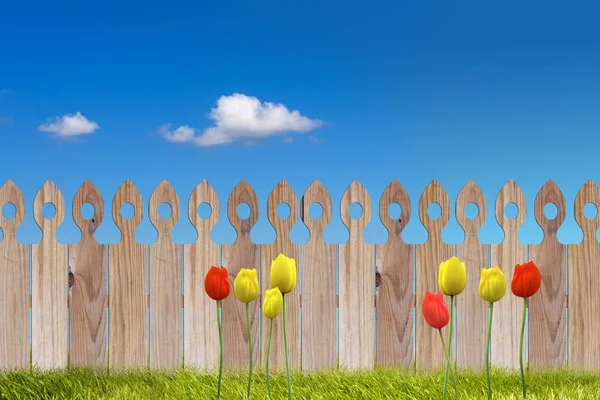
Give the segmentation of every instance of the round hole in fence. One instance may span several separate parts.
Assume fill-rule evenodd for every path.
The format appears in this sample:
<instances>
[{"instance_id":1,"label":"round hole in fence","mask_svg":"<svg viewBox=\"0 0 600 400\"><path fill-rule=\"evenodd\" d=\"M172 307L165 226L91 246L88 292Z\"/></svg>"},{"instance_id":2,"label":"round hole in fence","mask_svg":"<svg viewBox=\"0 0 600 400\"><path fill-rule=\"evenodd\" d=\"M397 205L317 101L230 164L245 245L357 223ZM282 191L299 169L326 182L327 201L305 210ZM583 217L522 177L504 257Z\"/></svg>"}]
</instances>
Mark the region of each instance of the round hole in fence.
<instances>
[{"instance_id":1,"label":"round hole in fence","mask_svg":"<svg viewBox=\"0 0 600 400\"><path fill-rule=\"evenodd\" d=\"M248 219L250 215L251 210L249 205L246 202L239 204L237 208L237 213L238 217L244 220Z\"/></svg>"},{"instance_id":2,"label":"round hole in fence","mask_svg":"<svg viewBox=\"0 0 600 400\"><path fill-rule=\"evenodd\" d=\"M165 220L171 217L172 213L172 208L170 204L165 202L162 202L158 207L158 214L161 219Z\"/></svg>"},{"instance_id":3,"label":"round hole in fence","mask_svg":"<svg viewBox=\"0 0 600 400\"><path fill-rule=\"evenodd\" d=\"M400 218L402 214L402 208L398 203L394 202L388 206L388 215L391 219L396 220Z\"/></svg>"},{"instance_id":4,"label":"round hole in fence","mask_svg":"<svg viewBox=\"0 0 600 400\"><path fill-rule=\"evenodd\" d=\"M588 202L588 203L584 205L583 212L584 210L584 216L589 220L595 219L598 213L598 209L596 205L594 203Z\"/></svg>"},{"instance_id":5,"label":"round hole in fence","mask_svg":"<svg viewBox=\"0 0 600 400\"><path fill-rule=\"evenodd\" d=\"M211 218L210 217L212 213L212 207L206 202L202 202L198 207L198 214L201 219L205 220L209 218Z\"/></svg>"},{"instance_id":6,"label":"round hole in fence","mask_svg":"<svg viewBox=\"0 0 600 400\"><path fill-rule=\"evenodd\" d=\"M5 219L10 220L16 217L16 208L14 204L9 202L5 204L4 205L2 209L2 215L3 215Z\"/></svg>"},{"instance_id":7,"label":"round hole in fence","mask_svg":"<svg viewBox=\"0 0 600 400\"><path fill-rule=\"evenodd\" d=\"M557 208L555 204L553 203L547 203L544 207L544 215L547 219L552 220L557 217Z\"/></svg>"},{"instance_id":8,"label":"round hole in fence","mask_svg":"<svg viewBox=\"0 0 600 400\"><path fill-rule=\"evenodd\" d=\"M42 214L44 218L49 220L53 218L56 214L56 208L53 203L47 202L42 207Z\"/></svg>"},{"instance_id":9,"label":"round hole in fence","mask_svg":"<svg viewBox=\"0 0 600 400\"><path fill-rule=\"evenodd\" d=\"M284 203L281 203L277 206L276 211L277 215L280 219L285 220L289 217L291 213L291 209L289 205L287 203L283 202Z\"/></svg>"},{"instance_id":10,"label":"round hole in fence","mask_svg":"<svg viewBox=\"0 0 600 400\"><path fill-rule=\"evenodd\" d=\"M316 202L310 205L309 210L309 214L312 219L317 220L321 218L323 213L323 208L321 204Z\"/></svg>"},{"instance_id":11,"label":"round hole in fence","mask_svg":"<svg viewBox=\"0 0 600 400\"><path fill-rule=\"evenodd\" d=\"M442 210L441 206L436 202L434 202L429 205L427 210L428 214L431 219L436 220L441 217Z\"/></svg>"},{"instance_id":12,"label":"round hole in fence","mask_svg":"<svg viewBox=\"0 0 600 400\"><path fill-rule=\"evenodd\" d=\"M81 211L82 216L85 220L89 220L90 219L94 216L95 210L94 206L91 203L87 202L82 205L80 212Z\"/></svg>"},{"instance_id":13,"label":"round hole in fence","mask_svg":"<svg viewBox=\"0 0 600 400\"><path fill-rule=\"evenodd\" d=\"M350 217L353 219L357 219L361 217L363 213L363 209L360 203L355 202L350 205L349 210Z\"/></svg>"},{"instance_id":14,"label":"round hole in fence","mask_svg":"<svg viewBox=\"0 0 600 400\"><path fill-rule=\"evenodd\" d=\"M127 220L130 220L133 216L135 212L135 208L134 207L131 203L127 202L121 206L120 212L122 217Z\"/></svg>"},{"instance_id":15,"label":"round hole in fence","mask_svg":"<svg viewBox=\"0 0 600 400\"><path fill-rule=\"evenodd\" d=\"M519 211L518 207L514 202L510 202L505 206L504 213L506 217L510 220L514 220L517 216Z\"/></svg>"},{"instance_id":16,"label":"round hole in fence","mask_svg":"<svg viewBox=\"0 0 600 400\"><path fill-rule=\"evenodd\" d=\"M469 220L473 220L477 217L479 213L479 209L476 203L470 202L465 206L465 210L464 211L465 215Z\"/></svg>"}]
</instances>

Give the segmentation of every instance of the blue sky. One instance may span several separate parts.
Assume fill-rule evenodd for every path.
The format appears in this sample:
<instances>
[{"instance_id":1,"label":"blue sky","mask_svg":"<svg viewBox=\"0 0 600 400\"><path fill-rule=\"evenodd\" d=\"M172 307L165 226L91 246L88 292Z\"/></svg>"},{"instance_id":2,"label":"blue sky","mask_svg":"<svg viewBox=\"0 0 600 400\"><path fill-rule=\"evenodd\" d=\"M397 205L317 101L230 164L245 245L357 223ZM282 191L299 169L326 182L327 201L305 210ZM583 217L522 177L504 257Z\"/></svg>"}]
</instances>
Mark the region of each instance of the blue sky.
<instances>
[{"instance_id":1,"label":"blue sky","mask_svg":"<svg viewBox=\"0 0 600 400\"><path fill-rule=\"evenodd\" d=\"M487 194L488 219L479 236L486 243L499 243L503 234L492 216L496 193L508 179L514 179L524 192L528 202L527 220L519 235L524 243L538 243L543 236L532 215L536 192L551 177L563 191L567 202L567 218L558 235L564 243L578 243L583 236L572 217L575 194L588 178L600 182L598 135L600 130L600 4L505 2L495 5L476 1L455 2L322 2L172 2L158 4L106 1L96 4L85 2L4 2L0 12L0 93L1 181L14 180L26 196L27 215L17 237L24 243L37 243L42 236L31 215L35 193L48 178L60 187L70 210L57 235L61 243L77 243L80 234L71 217L70 203L81 183L90 178L105 196L105 213L109 215L112 197L125 178L134 182L146 200L161 180L168 179L185 203L196 184L207 178L221 198L221 217L211 236L218 243L231 243L236 235L226 219L226 198L240 179L247 179L260 197L261 217L251 236L258 243L272 242L276 237L264 214L269 193L280 179L286 179L300 196L315 178L324 183L332 196L335 214L325 238L332 243L344 243L349 235L339 219L339 199L354 178L363 182L377 207L381 193L392 179L398 179L413 199L412 217L403 237L410 243L422 243L428 235L418 220L418 198L432 178L441 181L453 203L462 185L473 178ZM239 127L238 111L264 110L265 102L283 106L263 115L263 120ZM363 237L370 243L384 243L387 233L375 214ZM184 214L172 235L178 243L191 243L196 235ZM106 218L96 237L103 243L116 243L120 234L110 218ZM452 244L462 241L462 234L453 213L443 237ZM156 234L146 216L137 236L142 243L154 242ZM297 242L307 241L307 229L299 222L292 235ZM186 143L166 140L181 126ZM214 134L231 142L209 145ZM54 118L77 117L60 126ZM58 134L84 132L94 132L66 137ZM238 136L253 135L252 144ZM220 121L209 119L212 109Z\"/></svg>"}]
</instances>

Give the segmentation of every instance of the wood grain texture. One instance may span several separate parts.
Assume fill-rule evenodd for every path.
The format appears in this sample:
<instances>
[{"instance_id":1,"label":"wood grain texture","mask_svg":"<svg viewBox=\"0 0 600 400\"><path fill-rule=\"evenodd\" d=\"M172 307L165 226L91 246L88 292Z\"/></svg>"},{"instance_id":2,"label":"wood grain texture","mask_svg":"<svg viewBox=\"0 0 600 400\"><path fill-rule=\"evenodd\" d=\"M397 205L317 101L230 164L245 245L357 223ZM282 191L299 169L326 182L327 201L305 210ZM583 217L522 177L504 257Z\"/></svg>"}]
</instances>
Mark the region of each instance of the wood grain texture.
<instances>
[{"instance_id":1,"label":"wood grain texture","mask_svg":"<svg viewBox=\"0 0 600 400\"><path fill-rule=\"evenodd\" d=\"M362 237L363 232L372 215L372 206L371 199L364 187L355 179L342 196L341 207L341 219L350 232L349 242L339 245L339 367L351 369L370 368L374 366L374 290L375 282L374 259L374 245L365 243ZM350 218L349 207L356 202L362 206L362 215L357 219Z\"/></svg>"},{"instance_id":2,"label":"wood grain texture","mask_svg":"<svg viewBox=\"0 0 600 400\"><path fill-rule=\"evenodd\" d=\"M529 366L533 369L554 369L563 367L566 363L566 263L566 246L558 241L557 232L565 218L565 200L560 190L553 181L549 180L542 188L536 197L534 211L536 220L544 232L544 239L539 245L529 245L529 256L540 270L542 278L540 290L528 300L529 314L529 339L528 344ZM544 215L544 206L548 203L555 203L557 210L556 218L549 220Z\"/></svg>"},{"instance_id":3,"label":"wood grain texture","mask_svg":"<svg viewBox=\"0 0 600 400\"><path fill-rule=\"evenodd\" d=\"M489 268L489 246L479 242L478 233L486 218L486 200L479 186L472 179L461 190L457 198L455 211L457 221L465 232L465 240L456 246L456 256L466 264L467 282L465 290L455 298L456 310L456 335L457 349L456 360L459 367L479 369L485 367L487 335L481 334L473 334L473 332L487 332L489 317L489 303L481 299L478 289L482 268ZM472 220L465 215L465 207L470 203L474 203L478 209L478 215Z\"/></svg>"},{"instance_id":4,"label":"wood grain texture","mask_svg":"<svg viewBox=\"0 0 600 400\"><path fill-rule=\"evenodd\" d=\"M67 286L68 282L67 267L67 246L58 242L56 238L56 231L64 219L65 211L64 199L61 193L54 183L48 180L38 192L34 201L34 219L42 231L43 236L40 243L32 245L32 365L44 370L49 369L66 367L68 360L68 329ZM48 202L55 206L55 214L53 218L47 220L42 213L42 206Z\"/></svg>"},{"instance_id":5,"label":"wood grain texture","mask_svg":"<svg viewBox=\"0 0 600 400\"><path fill-rule=\"evenodd\" d=\"M526 219L526 201L522 192L515 182L510 180L501 189L496 199L495 208L495 216L504 233L504 237L501 243L491 245L491 266L499 266L506 276L508 283L507 293L503 299L495 304L493 319L493 332L491 340L491 361L493 365L511 369L519 369L518 349L520 329L523 312L523 299L514 296L510 291L510 285L516 264L526 263L526 245L519 242L518 237L518 231ZM518 208L518 213L515 218L509 219L505 213L506 204L514 203Z\"/></svg>"},{"instance_id":6,"label":"wood grain texture","mask_svg":"<svg viewBox=\"0 0 600 400\"><path fill-rule=\"evenodd\" d=\"M2 298L0 302L0 370L6 369L25 368L30 367L30 354L29 301L30 275L29 264L30 260L29 245L17 243L16 234L18 229L24 220L25 210L23 195L17 186L11 181L7 181L0 189L0 227L3 233L3 238L0 244L0 287ZM10 219L6 219L1 211L6 203L12 203L15 207L15 216Z\"/></svg>"},{"instance_id":7,"label":"wood grain texture","mask_svg":"<svg viewBox=\"0 0 600 400\"><path fill-rule=\"evenodd\" d=\"M267 215L269 220L276 232L277 236L274 243L261 245L261 291L263 299L267 289L271 289L270 278L271 263L280 253L296 260L297 278L296 288L285 296L287 338L288 342L288 353L290 369L298 369L300 364L300 262L299 246L291 241L290 232L298 219L298 202L296 194L286 181L282 180L276 186L268 198ZM283 319L280 317L273 320L273 329L271 345L269 366L273 371L285 368L285 351L283 331ZM270 319L262 316L262 361L266 359ZM281 203L286 203L290 208L290 215L285 219L281 219L277 214L277 206Z\"/></svg>"},{"instance_id":8,"label":"wood grain texture","mask_svg":"<svg viewBox=\"0 0 600 400\"><path fill-rule=\"evenodd\" d=\"M575 219L583 231L583 241L578 244L568 245L568 363L570 368L581 370L600 370L600 342L597 337L600 331L600 293L598 289L600 285L600 245L596 237L596 233L600 227L600 213L590 220L584 214L584 208L587 203L591 203L600 209L600 190L594 182L589 180L582 187L577 194L574 207Z\"/></svg>"},{"instance_id":9,"label":"wood grain texture","mask_svg":"<svg viewBox=\"0 0 600 400\"><path fill-rule=\"evenodd\" d=\"M104 367L106 362L106 307L107 303L106 260L106 246L97 242L94 235L104 216L104 203L101 194L91 181L87 180L79 189L73 200L72 213L74 221L80 229L82 234L80 242L69 246L69 268L73 276L73 283L70 289L71 294L70 313L70 365L79 366ZM94 209L94 214L87 220L82 216L81 209L85 203L90 203Z\"/></svg>"},{"instance_id":10,"label":"wood grain texture","mask_svg":"<svg viewBox=\"0 0 600 400\"><path fill-rule=\"evenodd\" d=\"M445 364L444 350L440 341L438 332L427 324L422 315L421 306L423 298L426 292L440 292L437 277L440 263L450 259L454 253L453 245L444 243L442 239L442 231L450 219L450 201L447 193L437 180L433 180L426 188L420 199L419 206L419 212L420 220L429 234L426 243L416 245L416 356L416 367L422 370L439 367ZM434 220L428 216L428 206L434 202L441 206L441 216ZM448 327L441 330L443 335L447 339ZM445 302L449 308L449 299L445 298Z\"/></svg>"},{"instance_id":11,"label":"wood grain texture","mask_svg":"<svg viewBox=\"0 0 600 400\"><path fill-rule=\"evenodd\" d=\"M336 282L336 245L327 243L323 237L324 230L331 221L332 213L332 204L330 196L325 187L318 181L313 181L304 194L301 200L301 219L310 232L310 237L307 243L302 245L302 285L301 289L302 293L302 371L314 371L336 369L336 313L337 305ZM310 216L310 206L317 202L322 208L322 213L320 217L315 219Z\"/></svg>"},{"instance_id":12,"label":"wood grain texture","mask_svg":"<svg viewBox=\"0 0 600 400\"><path fill-rule=\"evenodd\" d=\"M376 245L376 272L380 274L380 283L376 290L376 366L410 366L413 360L413 335L414 327L413 308L415 299L413 286L414 278L414 271L413 246L404 242L402 238L402 231L410 219L411 202L409 197L402 185L394 179L383 193L379 205L379 215L381 221L388 231L388 239L386 243ZM401 208L401 216L397 219L390 218L388 210L389 204L397 203Z\"/></svg>"},{"instance_id":13,"label":"wood grain texture","mask_svg":"<svg viewBox=\"0 0 600 400\"><path fill-rule=\"evenodd\" d=\"M204 288L204 279L211 266L220 266L220 247L211 240L210 234L220 215L220 204L219 199L214 190L207 181L203 180L193 191L188 202L188 217L198 234L196 242L184 245L184 365L211 370L218 368L219 358L219 346L216 302L207 295ZM211 208L211 215L205 219L199 218L198 207L203 203L207 203Z\"/></svg>"},{"instance_id":14,"label":"wood grain texture","mask_svg":"<svg viewBox=\"0 0 600 400\"><path fill-rule=\"evenodd\" d=\"M136 243L134 235L143 218L144 210L141 194L131 181L127 180L121 185L112 201L112 217L121 232L121 239L118 243L109 245L109 364L111 369L136 369L148 365L148 259L148 246ZM130 203L134 208L134 215L129 219L125 219L120 213L121 207L126 203Z\"/></svg>"},{"instance_id":15,"label":"wood grain texture","mask_svg":"<svg viewBox=\"0 0 600 400\"><path fill-rule=\"evenodd\" d=\"M180 217L180 209L178 197L173 187L164 179L152 193L149 203L149 219L158 232L158 240L150 246L150 367L160 369L174 369L182 366L183 357L182 336L182 246L173 242L171 238L171 231L177 223ZM158 209L162 203L167 203L171 208L171 215L165 219L160 217Z\"/></svg>"},{"instance_id":16,"label":"wood grain texture","mask_svg":"<svg viewBox=\"0 0 600 400\"><path fill-rule=\"evenodd\" d=\"M223 267L227 268L232 286L232 294L222 302L223 348L224 346L223 361L224 368L231 370L248 368L249 360L248 335L247 333L245 303L237 300L233 292L233 282L241 268L252 269L257 269L260 283L259 246L253 243L250 238L250 231L257 221L259 215L258 200L256 194L247 181L242 180L234 189L228 200L228 219L237 232L237 237L234 243L222 245ZM260 313L260 294L257 299L249 304L253 360L253 365L258 365L260 361L260 344L259 335ZM250 216L246 219L241 219L237 213L237 206L246 202L250 208Z\"/></svg>"}]
</instances>

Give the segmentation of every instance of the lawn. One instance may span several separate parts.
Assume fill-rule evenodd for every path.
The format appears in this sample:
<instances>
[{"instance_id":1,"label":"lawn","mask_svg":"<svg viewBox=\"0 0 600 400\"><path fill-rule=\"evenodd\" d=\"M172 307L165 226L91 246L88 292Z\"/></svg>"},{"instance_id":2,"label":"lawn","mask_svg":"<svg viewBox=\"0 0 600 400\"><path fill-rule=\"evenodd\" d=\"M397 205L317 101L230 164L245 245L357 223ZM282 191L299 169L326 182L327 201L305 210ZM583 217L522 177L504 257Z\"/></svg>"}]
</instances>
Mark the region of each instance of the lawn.
<instances>
[{"instance_id":1,"label":"lawn","mask_svg":"<svg viewBox=\"0 0 600 400\"><path fill-rule=\"evenodd\" d=\"M165 399L214 399L216 394L217 375L184 370L168 373L150 372L102 373L84 369L72 369L45 373L35 370L0 374L0 399ZM389 369L360 372L343 372L305 374L295 373L292 377L294 399L433 399L442 398L443 373L439 371L425 374ZM600 375L564 372L559 372L527 375L528 388L527 399L600 399ZM519 373L510 373L494 370L492 380L495 399L522 399ZM485 374L459 371L458 387L460 399L487 399ZM245 399L247 380L246 373L224 374L222 387L221 400ZM266 399L266 384L264 371L259 369L253 373L252 399ZM285 374L280 372L272 376L271 383L273 399L286 399L287 382ZM447 399L456 399L451 383Z\"/></svg>"}]
</instances>

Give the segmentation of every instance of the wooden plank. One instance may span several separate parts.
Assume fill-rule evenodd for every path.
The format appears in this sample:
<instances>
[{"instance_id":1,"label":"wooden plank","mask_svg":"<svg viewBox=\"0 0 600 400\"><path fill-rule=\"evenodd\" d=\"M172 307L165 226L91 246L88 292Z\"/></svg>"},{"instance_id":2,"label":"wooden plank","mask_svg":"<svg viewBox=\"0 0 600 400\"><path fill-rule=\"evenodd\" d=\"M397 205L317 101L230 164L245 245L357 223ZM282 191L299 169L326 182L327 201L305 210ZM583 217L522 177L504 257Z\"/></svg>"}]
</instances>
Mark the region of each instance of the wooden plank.
<instances>
[{"instance_id":1,"label":"wooden plank","mask_svg":"<svg viewBox=\"0 0 600 400\"><path fill-rule=\"evenodd\" d=\"M285 295L286 319L289 365L290 369L297 369L300 365L300 267L299 246L291 241L290 232L298 218L298 202L296 194L286 181L282 180L276 186L268 198L267 215L269 220L276 232L277 236L274 243L261 245L261 293L263 294L272 287L270 283L270 275L271 263L280 253L297 261L297 281L296 288L291 292ZM273 320L273 329L271 345L269 366L274 370L285 368L285 351L283 331L283 319L279 317ZM262 321L263 332L262 339L262 359L266 361L266 357L270 319L263 316ZM277 214L277 206L281 203L286 203L290 208L290 215L285 219L281 219Z\"/></svg>"},{"instance_id":2,"label":"wooden plank","mask_svg":"<svg viewBox=\"0 0 600 400\"><path fill-rule=\"evenodd\" d=\"M60 191L52 181L48 180L36 195L34 202L34 217L43 234L41 243L32 245L32 365L43 370L66 367L68 362L68 344L67 273L67 246L58 242L56 238L56 231L64 219L65 212L64 199ZM43 218L42 207L47 202L52 203L56 210L54 217L50 219Z\"/></svg>"},{"instance_id":3,"label":"wooden plank","mask_svg":"<svg viewBox=\"0 0 600 400\"><path fill-rule=\"evenodd\" d=\"M184 245L184 362L186 366L212 370L218 368L219 358L219 346L216 302L207 296L204 287L204 279L211 266L220 266L220 247L211 240L210 233L219 218L220 205L218 196L207 181L203 180L193 191L188 202L188 216L198 235L196 242ZM199 217L198 208L203 203L207 203L211 208L211 214L206 220ZM232 291L230 296L234 296Z\"/></svg>"},{"instance_id":4,"label":"wooden plank","mask_svg":"<svg viewBox=\"0 0 600 400\"><path fill-rule=\"evenodd\" d=\"M182 366L183 359L182 336L182 246L173 242L170 235L180 216L180 209L178 197L173 187L164 179L152 193L149 203L149 216L150 220L158 232L158 238L156 242L150 245L150 367L160 369L174 369ZM167 203L171 208L171 214L167 219L160 218L158 208L163 203Z\"/></svg>"},{"instance_id":5,"label":"wooden plank","mask_svg":"<svg viewBox=\"0 0 600 400\"><path fill-rule=\"evenodd\" d=\"M302 281L302 367L303 371L331 370L336 368L336 310L337 306L336 283L336 245L325 242L323 235L325 229L331 220L332 212L332 205L330 196L325 187L318 181L313 181L304 194L301 200L301 219L310 232L310 237L307 243L302 245L302 267L301 271ZM310 216L309 209L314 202L322 206L322 215L315 220Z\"/></svg>"},{"instance_id":6,"label":"wooden plank","mask_svg":"<svg viewBox=\"0 0 600 400\"><path fill-rule=\"evenodd\" d=\"M419 206L419 212L420 220L429 234L426 243L416 245L416 356L416 366L420 369L436 368L445 365L445 354L437 331L427 324L422 315L421 306L425 292L439 292L438 278L439 265L454 255L453 245L444 243L441 236L443 229L450 219L450 203L447 193L437 180L433 180L426 188L420 199ZM441 208L441 216L435 220L429 217L428 208L431 203L438 203ZM447 338L448 326L442 329L443 336ZM445 299L446 303L449 308L449 299Z\"/></svg>"},{"instance_id":7,"label":"wooden plank","mask_svg":"<svg viewBox=\"0 0 600 400\"><path fill-rule=\"evenodd\" d=\"M535 203L534 212L536 220L544 232L544 238L540 245L529 245L529 256L539 268L542 278L540 290L528 300L529 312L529 332L528 351L530 368L538 370L562 368L566 363L565 353L566 342L566 245L559 242L556 235L557 231L565 219L565 200L560 190L553 181L549 180L538 193ZM555 203L557 210L557 216L551 221L544 216L544 206L548 203Z\"/></svg>"},{"instance_id":8,"label":"wooden plank","mask_svg":"<svg viewBox=\"0 0 600 400\"><path fill-rule=\"evenodd\" d=\"M228 200L228 219L237 232L237 237L234 243L222 245L223 266L227 268L232 286L232 294L222 302L223 345L224 349L223 358L223 366L230 370L247 368L249 363L248 337L246 323L245 303L236 299L233 292L233 282L241 268L256 269L260 274L259 257L259 246L250 241L250 231L257 221L259 213L257 196L247 181L242 180L234 189ZM258 365L260 361L259 325L260 321L260 297L249 304L249 309L252 341L253 365ZM237 213L237 206L246 202L250 208L250 216L246 219L241 219Z\"/></svg>"},{"instance_id":9,"label":"wooden plank","mask_svg":"<svg viewBox=\"0 0 600 400\"><path fill-rule=\"evenodd\" d=\"M106 362L106 305L107 301L106 272L106 245L97 242L94 235L104 216L104 203L101 194L91 181L87 180L79 189L73 201L72 213L74 221L80 229L82 234L80 242L69 246L69 266L72 276L70 308L70 365L104 367ZM90 203L94 208L94 214L87 220L82 216L81 209L85 203Z\"/></svg>"},{"instance_id":10,"label":"wooden plank","mask_svg":"<svg viewBox=\"0 0 600 400\"><path fill-rule=\"evenodd\" d=\"M0 304L0 370L20 368L30 368L30 358L29 297L30 281L29 261L30 263L29 245L17 243L16 234L18 229L24 220L25 210L24 200L21 191L10 179L0 189L0 227L4 236L0 244L0 287L2 300ZM12 203L15 207L15 216L10 219L6 219L1 211L6 203Z\"/></svg>"},{"instance_id":11,"label":"wooden plank","mask_svg":"<svg viewBox=\"0 0 600 400\"><path fill-rule=\"evenodd\" d=\"M518 237L518 231L526 219L526 201L522 192L515 182L510 180L501 189L496 199L495 208L495 217L504 232L504 238L501 243L491 245L491 266L500 266L508 281L507 293L503 299L494 306L493 325L493 332L491 340L491 362L494 366L515 369L519 369L519 361L518 352L520 328L523 314L523 299L514 296L510 291L510 285L516 265L526 262L526 245L519 242ZM512 202L518 207L518 213L515 218L509 219L505 213L505 207Z\"/></svg>"},{"instance_id":12,"label":"wooden plank","mask_svg":"<svg viewBox=\"0 0 600 400\"><path fill-rule=\"evenodd\" d=\"M365 243L362 237L363 232L372 215L372 206L370 197L365 189L356 179L348 188L342 197L341 206L341 219L350 232L349 242L339 245L339 367L350 369L369 368L374 367L374 290L375 282L374 259L374 245ZM356 202L362 206L362 215L357 219L350 218L349 207Z\"/></svg>"},{"instance_id":13,"label":"wooden plank","mask_svg":"<svg viewBox=\"0 0 600 400\"><path fill-rule=\"evenodd\" d=\"M393 180L385 190L380 200L379 213L381 221L388 231L388 239L386 243L376 245L376 270L381 282L377 285L376 281L376 366L410 366L413 359L413 342L414 320L413 316L414 296L414 270L413 247L402 240L402 231L410 219L410 213L411 205L409 196L397 180ZM398 203L402 209L400 218L396 219L390 218L388 208L391 203Z\"/></svg>"},{"instance_id":14,"label":"wooden plank","mask_svg":"<svg viewBox=\"0 0 600 400\"><path fill-rule=\"evenodd\" d=\"M466 264L467 280L466 287L462 294L456 297L456 335L457 349L456 360L459 367L478 369L485 367L486 348L487 338L486 334L473 334L473 332L486 332L489 318L489 303L482 300L479 294L478 289L482 268L489 268L488 246L479 242L478 233L486 218L486 200L479 186L472 179L461 190L457 198L455 211L458 223L465 230L465 240L456 247L456 256ZM474 203L478 208L478 215L472 220L465 215L465 207L470 203Z\"/></svg>"},{"instance_id":15,"label":"wooden plank","mask_svg":"<svg viewBox=\"0 0 600 400\"><path fill-rule=\"evenodd\" d=\"M121 186L115 195L112 205L112 217L121 232L121 239L118 243L109 245L109 358L110 369L124 369L146 367L148 363L148 284L147 245L143 245L136 242L134 237L135 231L142 221L144 212L141 194L131 181L127 180ZM126 219L120 214L121 206L129 202L135 209L134 214L130 219Z\"/></svg>"},{"instance_id":16,"label":"wooden plank","mask_svg":"<svg viewBox=\"0 0 600 400\"><path fill-rule=\"evenodd\" d=\"M600 293L598 289L600 285L600 244L596 238L596 233L600 227L600 213L590 220L584 214L584 207L588 202L600 207L600 188L590 179L582 187L576 196L574 209L576 221L583 231L583 241L578 244L568 245L568 363L570 368L581 370L600 370L600 342L597 337L600 331Z\"/></svg>"}]
</instances>

